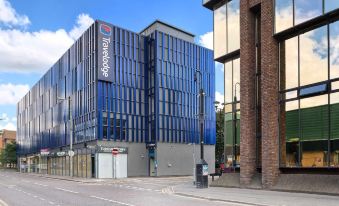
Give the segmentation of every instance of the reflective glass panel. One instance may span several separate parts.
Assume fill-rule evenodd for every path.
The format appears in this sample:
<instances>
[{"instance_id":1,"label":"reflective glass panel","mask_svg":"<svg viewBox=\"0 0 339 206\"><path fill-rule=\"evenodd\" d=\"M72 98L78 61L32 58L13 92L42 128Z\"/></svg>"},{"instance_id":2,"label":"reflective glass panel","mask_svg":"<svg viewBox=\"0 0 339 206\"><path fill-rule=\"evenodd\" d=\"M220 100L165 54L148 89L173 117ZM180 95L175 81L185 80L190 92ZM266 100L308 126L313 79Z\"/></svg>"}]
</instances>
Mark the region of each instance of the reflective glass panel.
<instances>
[{"instance_id":1,"label":"reflective glass panel","mask_svg":"<svg viewBox=\"0 0 339 206\"><path fill-rule=\"evenodd\" d=\"M276 0L275 3L275 32L277 33L284 30L289 28L293 26L293 5L292 0Z\"/></svg>"},{"instance_id":2,"label":"reflective glass panel","mask_svg":"<svg viewBox=\"0 0 339 206\"><path fill-rule=\"evenodd\" d=\"M222 56L226 54L227 52L226 45L227 47L226 38L226 4L214 10L214 58L217 58Z\"/></svg>"},{"instance_id":3,"label":"reflective glass panel","mask_svg":"<svg viewBox=\"0 0 339 206\"><path fill-rule=\"evenodd\" d=\"M281 155L282 160L281 163L286 164L282 166L290 167L294 167L299 166L299 145L300 141L299 126L299 119L298 100L294 101L288 102L286 102L282 108L281 115L281 121L282 123L280 131L281 141L282 147L280 148L284 149L285 147L285 151L282 151L282 157Z\"/></svg>"},{"instance_id":4,"label":"reflective glass panel","mask_svg":"<svg viewBox=\"0 0 339 206\"><path fill-rule=\"evenodd\" d=\"M325 13L331 11L335 9L338 9L339 7L339 1L337 0L325 0Z\"/></svg>"},{"instance_id":5,"label":"reflective glass panel","mask_svg":"<svg viewBox=\"0 0 339 206\"><path fill-rule=\"evenodd\" d=\"M315 83L321 81L328 80L328 64L327 60L328 56L327 52L328 48L327 37L327 27L323 25L323 27L310 31L300 36L300 86Z\"/></svg>"},{"instance_id":6,"label":"reflective glass panel","mask_svg":"<svg viewBox=\"0 0 339 206\"><path fill-rule=\"evenodd\" d=\"M335 78L339 78L339 21L338 21L331 24L330 25L330 73L331 79ZM339 4L339 1L335 0L338 2Z\"/></svg>"},{"instance_id":7,"label":"reflective glass panel","mask_svg":"<svg viewBox=\"0 0 339 206\"><path fill-rule=\"evenodd\" d=\"M225 90L224 88L225 94L225 103L229 103L232 102L232 98L233 94L232 89L233 91L232 85L233 80L232 75L233 77L232 65L232 61L230 61L225 63L224 71L225 79Z\"/></svg>"},{"instance_id":8,"label":"reflective glass panel","mask_svg":"<svg viewBox=\"0 0 339 206\"><path fill-rule=\"evenodd\" d=\"M224 126L224 137L225 137L224 141L225 149L224 147L225 155L225 161L226 167L228 167L232 166L233 156L233 144L234 146L233 130L232 113L227 113L226 115L225 113Z\"/></svg>"},{"instance_id":9,"label":"reflective glass panel","mask_svg":"<svg viewBox=\"0 0 339 206\"><path fill-rule=\"evenodd\" d=\"M329 113L328 108L328 95L315 96L317 97L308 98L300 100L300 115L301 121L300 130L301 134L302 154L302 167L322 167L327 166L328 137L328 125L329 121L328 116Z\"/></svg>"},{"instance_id":10,"label":"reflective glass panel","mask_svg":"<svg viewBox=\"0 0 339 206\"><path fill-rule=\"evenodd\" d=\"M306 21L316 17L322 15L322 0L294 0L295 4L295 25Z\"/></svg>"},{"instance_id":11,"label":"reflective glass panel","mask_svg":"<svg viewBox=\"0 0 339 206\"><path fill-rule=\"evenodd\" d=\"M240 4L240 0L231 0L227 5L227 31L228 41L227 39L228 45L228 53L240 49L240 19L239 15L240 11L239 12Z\"/></svg>"},{"instance_id":12,"label":"reflective glass panel","mask_svg":"<svg viewBox=\"0 0 339 206\"><path fill-rule=\"evenodd\" d=\"M238 58L233 61L233 91L234 89L233 94L234 95L233 99L233 101L236 97L237 101L240 101L240 59Z\"/></svg>"},{"instance_id":13,"label":"reflective glass panel","mask_svg":"<svg viewBox=\"0 0 339 206\"><path fill-rule=\"evenodd\" d=\"M285 45L281 46L281 52L285 54L281 58L281 66L280 64L282 71L285 67L285 71L284 73L285 77L285 81L282 80L281 83L285 82L285 86L282 85L282 90L298 87L298 37L294 37L285 41Z\"/></svg>"},{"instance_id":14,"label":"reflective glass panel","mask_svg":"<svg viewBox=\"0 0 339 206\"><path fill-rule=\"evenodd\" d=\"M330 114L331 130L330 137L331 143L330 141L331 147L330 160L330 166L337 167L339 167L339 93L332 93L330 96Z\"/></svg>"}]
</instances>

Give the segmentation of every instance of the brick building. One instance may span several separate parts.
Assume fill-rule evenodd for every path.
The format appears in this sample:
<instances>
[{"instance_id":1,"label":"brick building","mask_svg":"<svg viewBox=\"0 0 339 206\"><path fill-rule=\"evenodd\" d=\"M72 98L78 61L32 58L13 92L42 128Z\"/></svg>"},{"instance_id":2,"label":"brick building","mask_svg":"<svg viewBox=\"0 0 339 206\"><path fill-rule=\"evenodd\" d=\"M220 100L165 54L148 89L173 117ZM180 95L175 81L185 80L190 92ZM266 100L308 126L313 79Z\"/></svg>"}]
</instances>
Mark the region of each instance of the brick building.
<instances>
[{"instance_id":1,"label":"brick building","mask_svg":"<svg viewBox=\"0 0 339 206\"><path fill-rule=\"evenodd\" d=\"M16 131L7 130L3 129L4 130L0 130L0 151L5 148L6 144L13 142L16 140Z\"/></svg>"},{"instance_id":2,"label":"brick building","mask_svg":"<svg viewBox=\"0 0 339 206\"><path fill-rule=\"evenodd\" d=\"M339 165L339 91L339 0L316 0L310 1L288 0L203 0L203 6L213 11L214 35L214 60L224 64L225 78L225 100L224 104L225 116L225 162L228 167L240 168L239 182L243 186L250 185L254 177L260 176L262 187L267 188L274 186L282 175L288 173L315 173L319 175L325 173L337 173Z\"/></svg>"}]
</instances>

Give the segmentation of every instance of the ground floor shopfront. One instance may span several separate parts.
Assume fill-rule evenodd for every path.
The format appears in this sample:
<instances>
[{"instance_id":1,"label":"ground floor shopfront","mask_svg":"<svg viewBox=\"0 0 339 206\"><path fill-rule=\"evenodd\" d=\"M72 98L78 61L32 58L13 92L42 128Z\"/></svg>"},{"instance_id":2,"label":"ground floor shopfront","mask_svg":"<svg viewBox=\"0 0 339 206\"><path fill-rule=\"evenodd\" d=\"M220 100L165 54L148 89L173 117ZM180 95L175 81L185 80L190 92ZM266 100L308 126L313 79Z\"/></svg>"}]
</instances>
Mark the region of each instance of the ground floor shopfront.
<instances>
[{"instance_id":1,"label":"ground floor shopfront","mask_svg":"<svg viewBox=\"0 0 339 206\"><path fill-rule=\"evenodd\" d=\"M67 147L56 150L44 149L37 154L33 154L19 157L18 162L20 172L24 172L65 176L70 176L86 178L121 178L137 176L160 176L183 175L192 175L195 162L199 161L200 147L194 145L161 143L148 145L144 143L133 143L106 141L94 141L81 144L74 145L74 154L72 158L68 153L69 148ZM215 145L205 145L205 159L210 165L209 170L210 174L214 172L214 153Z\"/></svg>"}]
</instances>

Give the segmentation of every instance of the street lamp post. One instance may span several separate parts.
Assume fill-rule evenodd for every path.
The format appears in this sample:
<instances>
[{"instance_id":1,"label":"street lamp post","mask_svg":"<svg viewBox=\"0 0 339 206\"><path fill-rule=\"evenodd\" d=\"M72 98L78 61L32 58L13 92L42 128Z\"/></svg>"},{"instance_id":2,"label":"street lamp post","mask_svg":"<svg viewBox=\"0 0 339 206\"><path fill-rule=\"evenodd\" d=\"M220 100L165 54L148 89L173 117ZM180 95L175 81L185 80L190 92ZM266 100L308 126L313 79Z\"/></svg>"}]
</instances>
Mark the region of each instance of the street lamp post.
<instances>
[{"instance_id":1,"label":"street lamp post","mask_svg":"<svg viewBox=\"0 0 339 206\"><path fill-rule=\"evenodd\" d=\"M74 127L73 123L72 112L71 105L72 101L71 97L68 97L68 99L64 98L62 98L58 97L58 100L68 100L68 104L70 120L71 125L70 126L70 149L68 153L68 154L70 158L70 176L73 177L73 158L74 154L73 149L73 133Z\"/></svg>"},{"instance_id":2,"label":"street lamp post","mask_svg":"<svg viewBox=\"0 0 339 206\"><path fill-rule=\"evenodd\" d=\"M200 156L201 160L204 160L204 95L205 95L202 84L202 73L198 70L196 70L196 72L194 76L194 80L196 83L197 79L197 74L201 75L200 76L199 82L200 84L199 97L199 118L200 136Z\"/></svg>"}]
</instances>

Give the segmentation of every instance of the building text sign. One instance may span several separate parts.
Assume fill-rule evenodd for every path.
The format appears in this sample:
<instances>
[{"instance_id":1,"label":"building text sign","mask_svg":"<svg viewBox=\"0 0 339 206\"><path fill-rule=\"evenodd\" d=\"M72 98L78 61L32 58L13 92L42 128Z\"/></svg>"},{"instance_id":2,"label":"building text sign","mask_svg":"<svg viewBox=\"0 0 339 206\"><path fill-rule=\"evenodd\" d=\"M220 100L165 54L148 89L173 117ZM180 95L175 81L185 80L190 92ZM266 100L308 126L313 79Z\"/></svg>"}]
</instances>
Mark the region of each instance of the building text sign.
<instances>
[{"instance_id":1,"label":"building text sign","mask_svg":"<svg viewBox=\"0 0 339 206\"><path fill-rule=\"evenodd\" d=\"M97 63L98 61L97 70L98 80L113 82L113 32L113 28L110 24L99 21L97 22L98 38L98 44L97 48L98 48L97 54L98 52L98 56Z\"/></svg>"}]
</instances>

